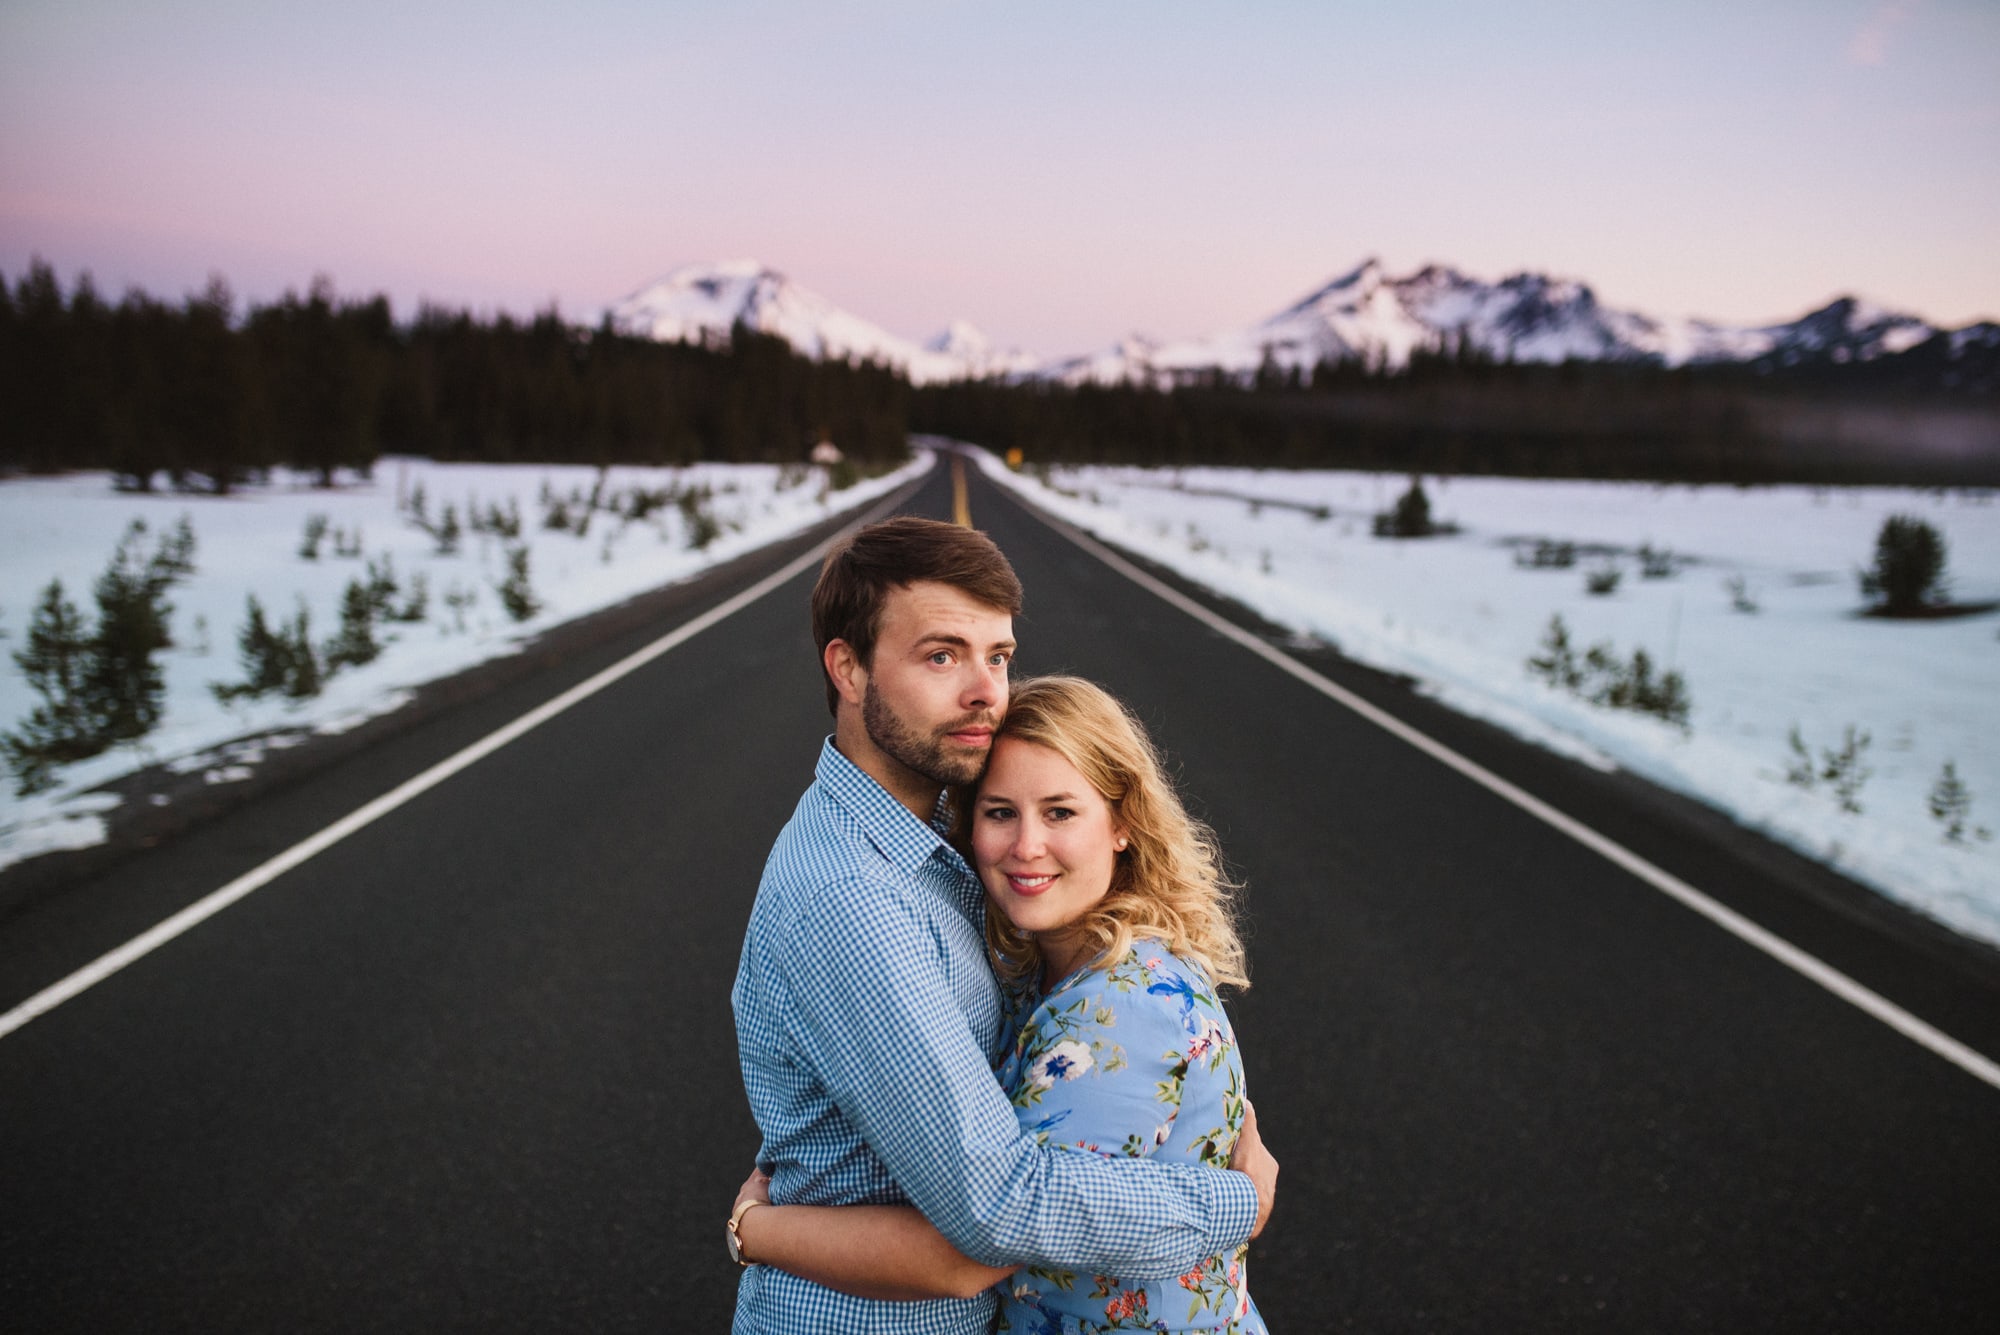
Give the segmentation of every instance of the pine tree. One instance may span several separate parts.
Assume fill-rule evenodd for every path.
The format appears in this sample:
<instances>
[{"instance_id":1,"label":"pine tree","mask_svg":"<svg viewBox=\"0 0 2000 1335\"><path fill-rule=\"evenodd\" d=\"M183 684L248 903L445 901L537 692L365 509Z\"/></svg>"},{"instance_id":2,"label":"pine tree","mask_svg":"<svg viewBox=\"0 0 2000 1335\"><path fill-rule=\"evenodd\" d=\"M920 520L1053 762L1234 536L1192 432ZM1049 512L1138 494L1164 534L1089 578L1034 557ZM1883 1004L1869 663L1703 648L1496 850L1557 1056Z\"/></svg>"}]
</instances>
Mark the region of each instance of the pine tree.
<instances>
[{"instance_id":1,"label":"pine tree","mask_svg":"<svg viewBox=\"0 0 2000 1335\"><path fill-rule=\"evenodd\" d=\"M529 548L524 545L508 548L506 555L509 573L505 581L496 587L504 608L515 622L525 621L540 610L541 605L532 592L529 573Z\"/></svg>"},{"instance_id":2,"label":"pine tree","mask_svg":"<svg viewBox=\"0 0 2000 1335\"><path fill-rule=\"evenodd\" d=\"M1545 631L1541 646L1543 653L1527 661L1531 673L1564 690L1577 693L1582 687L1584 678L1567 627L1560 614L1555 614Z\"/></svg>"},{"instance_id":3,"label":"pine tree","mask_svg":"<svg viewBox=\"0 0 2000 1335\"><path fill-rule=\"evenodd\" d=\"M393 619L397 596L400 590L391 555L385 553L379 564L371 557L366 566L367 577L365 586L372 614L376 620Z\"/></svg>"},{"instance_id":4,"label":"pine tree","mask_svg":"<svg viewBox=\"0 0 2000 1335\"><path fill-rule=\"evenodd\" d=\"M304 561L318 561L320 547L326 536L329 525L328 516L318 513L311 513L306 517L301 542L297 554Z\"/></svg>"},{"instance_id":5,"label":"pine tree","mask_svg":"<svg viewBox=\"0 0 2000 1335\"><path fill-rule=\"evenodd\" d=\"M259 600L253 594L247 596L246 622L239 634L239 655L245 671L245 682L233 687L216 689L219 696L226 699L242 696L259 696L284 689L289 673L290 655L285 641L271 629Z\"/></svg>"},{"instance_id":6,"label":"pine tree","mask_svg":"<svg viewBox=\"0 0 2000 1335\"><path fill-rule=\"evenodd\" d=\"M1433 531L1429 500L1422 487L1420 477L1412 476L1409 487L1391 510L1377 515L1374 521L1374 533L1378 536L1402 538L1428 537Z\"/></svg>"},{"instance_id":7,"label":"pine tree","mask_svg":"<svg viewBox=\"0 0 2000 1335\"><path fill-rule=\"evenodd\" d=\"M373 629L376 612L376 603L369 586L359 581L349 581L344 593L341 608L341 623L339 633L325 646L324 659L327 672L331 673L345 666L358 666L373 661L381 653L381 645L374 639Z\"/></svg>"},{"instance_id":8,"label":"pine tree","mask_svg":"<svg viewBox=\"0 0 2000 1335\"><path fill-rule=\"evenodd\" d=\"M286 673L284 684L285 694L294 699L304 699L319 695L323 688L325 674L311 637L309 610L301 599L294 618L280 637L283 645Z\"/></svg>"},{"instance_id":9,"label":"pine tree","mask_svg":"<svg viewBox=\"0 0 2000 1335\"><path fill-rule=\"evenodd\" d=\"M235 683L211 683L211 689L218 699L226 703L243 698L255 698L279 692L298 700L320 694L325 673L310 634L309 612L302 601L292 621L274 630L255 595L248 595L245 623L238 635L239 653L245 679Z\"/></svg>"},{"instance_id":10,"label":"pine tree","mask_svg":"<svg viewBox=\"0 0 2000 1335\"><path fill-rule=\"evenodd\" d=\"M1956 771L1954 762L1947 760L1928 797L1929 813L1944 827L1944 838L1951 843L1962 843L1970 820L1971 794ZM1974 827L1974 834L1981 839L1990 838L1990 832L1981 827Z\"/></svg>"},{"instance_id":11,"label":"pine tree","mask_svg":"<svg viewBox=\"0 0 2000 1335\"><path fill-rule=\"evenodd\" d=\"M436 545L436 554L443 556L456 553L462 536L462 530L455 506L447 502L442 517L433 534Z\"/></svg>"},{"instance_id":12,"label":"pine tree","mask_svg":"<svg viewBox=\"0 0 2000 1335\"><path fill-rule=\"evenodd\" d=\"M83 682L89 661L91 638L76 607L64 596L59 579L48 585L30 623L27 646L12 655L33 690L44 699L14 731L0 734L0 752L16 779L18 796L27 796L54 786L54 767L94 755L105 748L84 701Z\"/></svg>"},{"instance_id":13,"label":"pine tree","mask_svg":"<svg viewBox=\"0 0 2000 1335\"><path fill-rule=\"evenodd\" d=\"M140 557L147 530L143 520L134 520L93 590L99 613L81 689L85 707L106 744L140 739L158 723L164 700L164 677L155 655L172 644L169 628L171 605L164 601L165 591L192 571L193 534L184 518L151 557Z\"/></svg>"},{"instance_id":14,"label":"pine tree","mask_svg":"<svg viewBox=\"0 0 2000 1335\"><path fill-rule=\"evenodd\" d=\"M1878 535L1873 564L1860 578L1862 596L1880 599L1880 611L1887 616L1913 616L1943 597L1946 547L1943 537L1932 525L1912 515L1893 515L1885 521Z\"/></svg>"}]
</instances>

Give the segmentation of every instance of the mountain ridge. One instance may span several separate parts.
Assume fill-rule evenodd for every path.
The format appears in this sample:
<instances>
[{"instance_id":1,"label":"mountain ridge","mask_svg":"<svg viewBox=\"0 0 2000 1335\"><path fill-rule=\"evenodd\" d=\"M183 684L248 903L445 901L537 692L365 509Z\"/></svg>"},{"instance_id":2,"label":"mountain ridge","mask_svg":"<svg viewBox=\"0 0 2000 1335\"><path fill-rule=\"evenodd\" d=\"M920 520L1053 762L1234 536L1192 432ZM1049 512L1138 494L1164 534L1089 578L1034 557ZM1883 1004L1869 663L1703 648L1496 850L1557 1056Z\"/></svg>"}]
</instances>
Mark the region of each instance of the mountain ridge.
<instances>
[{"instance_id":1,"label":"mountain ridge","mask_svg":"<svg viewBox=\"0 0 2000 1335\"><path fill-rule=\"evenodd\" d=\"M979 378L1168 386L1219 375L1246 380L1267 366L1305 372L1328 360L1398 370L1421 352L1463 351L1501 362L1622 362L1670 366L1743 364L1766 370L1879 361L1943 339L1937 357L1946 362L1991 354L2000 326L1986 320L1952 330L1851 295L1841 295L1791 321L1757 326L1658 316L1606 307L1584 281L1523 270L1491 283L1439 262L1393 277L1379 259L1370 256L1269 317L1241 328L1197 338L1158 340L1136 333L1096 352L1044 360L1016 349L996 349L977 327L961 319L922 342L897 336L754 260L686 264L618 301L606 317L622 333L665 340L726 338L736 323L779 336L807 356L870 359L898 366L916 384Z\"/></svg>"}]
</instances>

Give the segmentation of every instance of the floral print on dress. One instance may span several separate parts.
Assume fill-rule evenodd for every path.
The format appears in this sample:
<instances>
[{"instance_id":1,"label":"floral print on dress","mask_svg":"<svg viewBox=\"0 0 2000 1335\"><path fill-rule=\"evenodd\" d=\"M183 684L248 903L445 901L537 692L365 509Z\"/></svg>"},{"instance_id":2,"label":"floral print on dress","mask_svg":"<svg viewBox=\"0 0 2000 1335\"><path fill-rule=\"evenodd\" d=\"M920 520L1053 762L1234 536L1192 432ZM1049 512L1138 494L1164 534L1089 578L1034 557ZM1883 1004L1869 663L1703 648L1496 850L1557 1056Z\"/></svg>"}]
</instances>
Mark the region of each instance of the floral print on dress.
<instances>
[{"instance_id":1,"label":"floral print on dress","mask_svg":"<svg viewBox=\"0 0 2000 1335\"><path fill-rule=\"evenodd\" d=\"M1111 968L1076 971L1043 996L1026 984L1009 989L1006 1001L1010 1041L997 1074L1023 1125L1040 1143L1108 1156L1151 1157L1226 1169L1245 1117L1242 1065L1229 1022L1204 974L1154 941L1141 940ZM1172 1280L1136 1281L1041 1266L1026 1267L1002 1284L999 1330L1014 1335L1090 1335L1104 1331L1209 1331L1261 1335L1267 1329L1249 1296L1245 1246L1230 1255L1207 1258Z\"/></svg>"}]
</instances>

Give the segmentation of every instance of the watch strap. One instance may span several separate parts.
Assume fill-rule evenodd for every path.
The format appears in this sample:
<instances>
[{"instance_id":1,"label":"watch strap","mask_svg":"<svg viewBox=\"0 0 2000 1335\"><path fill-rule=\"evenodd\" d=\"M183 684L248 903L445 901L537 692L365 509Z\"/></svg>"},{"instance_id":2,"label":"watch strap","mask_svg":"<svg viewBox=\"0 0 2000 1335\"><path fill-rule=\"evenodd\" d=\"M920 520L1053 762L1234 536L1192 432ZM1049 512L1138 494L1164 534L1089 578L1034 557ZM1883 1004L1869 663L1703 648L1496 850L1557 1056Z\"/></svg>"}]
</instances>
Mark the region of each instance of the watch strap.
<instances>
[{"instance_id":1,"label":"watch strap","mask_svg":"<svg viewBox=\"0 0 2000 1335\"><path fill-rule=\"evenodd\" d=\"M743 1254L740 1233L740 1223L751 1208L769 1203L753 1198L738 1202L726 1224L731 1244L732 1257L738 1265L746 1268L754 1263Z\"/></svg>"}]
</instances>

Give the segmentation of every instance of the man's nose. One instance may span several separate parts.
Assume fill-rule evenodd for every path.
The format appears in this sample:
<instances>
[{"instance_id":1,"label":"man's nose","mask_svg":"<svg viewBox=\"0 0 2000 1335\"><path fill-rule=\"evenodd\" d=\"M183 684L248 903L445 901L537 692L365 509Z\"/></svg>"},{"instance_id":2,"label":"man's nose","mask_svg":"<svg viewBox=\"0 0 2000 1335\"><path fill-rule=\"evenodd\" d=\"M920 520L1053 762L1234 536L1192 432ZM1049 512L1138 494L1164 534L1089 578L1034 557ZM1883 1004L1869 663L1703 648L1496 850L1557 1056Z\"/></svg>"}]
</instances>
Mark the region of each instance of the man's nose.
<instances>
[{"instance_id":1,"label":"man's nose","mask_svg":"<svg viewBox=\"0 0 2000 1335\"><path fill-rule=\"evenodd\" d=\"M1007 670L1004 665L981 663L976 666L967 683L962 696L962 706L968 708L990 707L1004 697Z\"/></svg>"}]
</instances>

